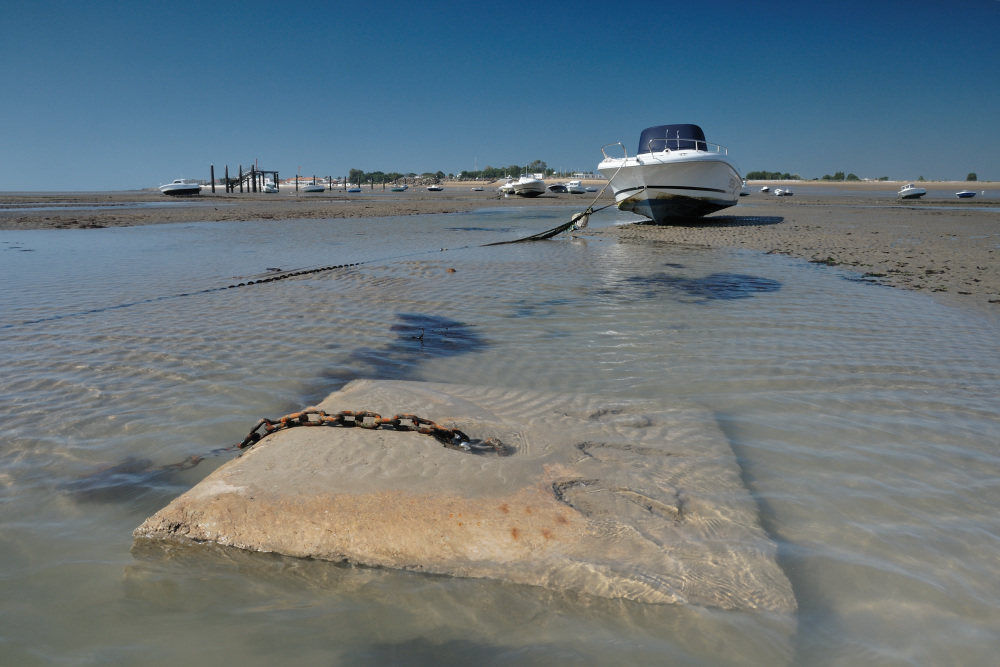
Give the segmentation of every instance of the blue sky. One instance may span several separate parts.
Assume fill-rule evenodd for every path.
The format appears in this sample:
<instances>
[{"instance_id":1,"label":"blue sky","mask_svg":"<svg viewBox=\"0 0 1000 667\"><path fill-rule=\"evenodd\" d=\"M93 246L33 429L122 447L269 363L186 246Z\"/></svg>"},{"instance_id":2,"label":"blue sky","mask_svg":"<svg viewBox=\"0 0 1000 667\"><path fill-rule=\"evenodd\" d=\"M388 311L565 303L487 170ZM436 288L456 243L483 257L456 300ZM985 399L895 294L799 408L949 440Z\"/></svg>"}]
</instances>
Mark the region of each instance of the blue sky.
<instances>
[{"instance_id":1,"label":"blue sky","mask_svg":"<svg viewBox=\"0 0 1000 667\"><path fill-rule=\"evenodd\" d=\"M209 168L252 163L287 175L344 175L351 169L446 173L544 160L551 168L595 170L604 144L621 140L634 153L641 129L664 123L699 123L710 141L723 144L743 170L787 171L811 178L842 171L864 177L963 179L972 170L982 179L1000 180L1000 2L993 0L946 2L642 2L447 3L429 2L11 2L0 17L0 190L118 190L151 187L182 177L208 179Z\"/></svg>"}]
</instances>

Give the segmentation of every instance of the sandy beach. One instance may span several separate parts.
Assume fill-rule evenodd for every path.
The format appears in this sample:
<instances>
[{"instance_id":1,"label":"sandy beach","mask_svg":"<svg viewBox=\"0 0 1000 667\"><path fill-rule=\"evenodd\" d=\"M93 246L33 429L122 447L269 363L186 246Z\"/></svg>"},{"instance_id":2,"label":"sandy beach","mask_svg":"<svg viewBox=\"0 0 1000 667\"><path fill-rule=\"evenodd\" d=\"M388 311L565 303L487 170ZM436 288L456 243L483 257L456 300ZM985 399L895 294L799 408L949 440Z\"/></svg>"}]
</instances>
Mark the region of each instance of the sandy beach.
<instances>
[{"instance_id":1,"label":"sandy beach","mask_svg":"<svg viewBox=\"0 0 1000 667\"><path fill-rule=\"evenodd\" d=\"M585 231L587 235L615 236L626 242L654 242L752 250L785 255L856 271L869 280L903 289L918 290L963 305L1000 314L1000 183L921 183L929 192L923 199L901 201L892 196L901 183L792 182L793 197L776 197L758 192L764 182L750 183L753 194L742 198L738 206L683 225L657 226L640 224ZM419 185L404 193L365 189L360 195L335 191L311 194L282 191L278 194L209 192L183 201L170 200L154 190L113 193L44 193L0 194L0 230L97 228L180 222L371 217L447 213L502 206L578 206L582 211L597 195L548 195L531 199L497 197L496 184L484 185L484 191L473 191L469 183L446 183L444 192L429 192ZM957 199L954 192L967 188L982 192L973 199ZM597 205L612 202L609 188Z\"/></svg>"}]
</instances>

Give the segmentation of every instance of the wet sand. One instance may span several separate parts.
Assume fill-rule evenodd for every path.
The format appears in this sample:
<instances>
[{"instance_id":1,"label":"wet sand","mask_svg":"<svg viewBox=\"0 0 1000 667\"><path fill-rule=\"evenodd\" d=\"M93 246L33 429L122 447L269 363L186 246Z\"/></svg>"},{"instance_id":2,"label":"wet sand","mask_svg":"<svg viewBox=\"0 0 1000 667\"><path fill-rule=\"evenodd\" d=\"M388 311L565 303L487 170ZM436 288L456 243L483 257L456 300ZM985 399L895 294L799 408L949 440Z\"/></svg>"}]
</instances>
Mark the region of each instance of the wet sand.
<instances>
[{"instance_id":1,"label":"wet sand","mask_svg":"<svg viewBox=\"0 0 1000 667\"><path fill-rule=\"evenodd\" d=\"M398 193L378 187L355 194L337 190L320 193L302 193L284 189L278 194L248 193L225 193L220 187L216 194L205 188L200 196L168 198L155 190L148 190L113 193L48 193L0 194L0 230L36 229L99 228L166 223L276 219L313 219L375 217L461 212L487 207L510 206L579 205L582 210L592 201L596 193L585 195L546 195L529 199L498 196L495 183L476 193L465 184L430 193L423 187L412 187L406 192Z\"/></svg>"},{"instance_id":2,"label":"wet sand","mask_svg":"<svg viewBox=\"0 0 1000 667\"><path fill-rule=\"evenodd\" d=\"M742 198L738 206L685 224L669 226L637 224L604 229L588 228L583 235L615 236L621 240L744 249L786 255L858 272L868 280L900 288L923 291L955 303L1000 315L1000 183L925 183L929 194L920 200L900 201L887 193L898 191L898 183L847 184L793 183L794 197L776 197L759 193L760 183L752 184L753 194ZM418 186L402 194L378 189L355 194L334 191L318 194L287 192L272 195L207 193L184 201L171 201L156 191L77 194L55 193L0 194L0 230L94 228L182 222L391 216L458 212L487 207L551 205L584 208L593 201L597 193L548 195L531 199L497 197L494 185L486 185L484 191L474 193L469 185L447 185L443 192L429 192ZM970 185L986 193L967 200L957 199L953 193ZM610 188L597 205L611 203ZM838 186L851 194L837 193Z\"/></svg>"},{"instance_id":3,"label":"wet sand","mask_svg":"<svg viewBox=\"0 0 1000 667\"><path fill-rule=\"evenodd\" d=\"M667 227L632 225L605 231L623 240L694 245L721 248L739 248L786 255L858 272L867 280L904 289L925 291L959 304L1000 313L1000 212L935 210L917 210L902 206L882 207L876 210L843 205L783 203L735 208L735 214L710 216L690 225Z\"/></svg>"}]
</instances>

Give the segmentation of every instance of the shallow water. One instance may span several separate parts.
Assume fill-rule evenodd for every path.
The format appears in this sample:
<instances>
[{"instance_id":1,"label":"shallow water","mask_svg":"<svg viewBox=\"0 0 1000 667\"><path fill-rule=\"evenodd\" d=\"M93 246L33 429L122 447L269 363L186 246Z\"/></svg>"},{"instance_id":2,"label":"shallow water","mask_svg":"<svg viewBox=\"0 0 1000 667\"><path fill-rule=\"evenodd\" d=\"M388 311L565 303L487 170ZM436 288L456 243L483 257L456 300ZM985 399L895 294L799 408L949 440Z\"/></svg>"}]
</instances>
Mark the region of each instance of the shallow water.
<instances>
[{"instance_id":1,"label":"shallow water","mask_svg":"<svg viewBox=\"0 0 1000 667\"><path fill-rule=\"evenodd\" d=\"M0 369L4 427L0 463L0 664L367 663L446 664L990 664L1000 645L1000 454L1000 358L996 322L910 293L851 280L852 274L783 257L591 238L482 248L481 244L544 230L568 219L571 210L526 208L389 219L160 225L117 229L0 232ZM437 381L632 398L693 401L712 410L729 439L799 601L794 619L695 608L648 606L491 582L365 569L220 549L173 555L130 553L132 529L231 455L212 451L238 442L258 419L300 410L357 377ZM229 290L268 271L357 263L364 264ZM161 469L195 455L209 455L199 466Z\"/></svg>"}]
</instances>

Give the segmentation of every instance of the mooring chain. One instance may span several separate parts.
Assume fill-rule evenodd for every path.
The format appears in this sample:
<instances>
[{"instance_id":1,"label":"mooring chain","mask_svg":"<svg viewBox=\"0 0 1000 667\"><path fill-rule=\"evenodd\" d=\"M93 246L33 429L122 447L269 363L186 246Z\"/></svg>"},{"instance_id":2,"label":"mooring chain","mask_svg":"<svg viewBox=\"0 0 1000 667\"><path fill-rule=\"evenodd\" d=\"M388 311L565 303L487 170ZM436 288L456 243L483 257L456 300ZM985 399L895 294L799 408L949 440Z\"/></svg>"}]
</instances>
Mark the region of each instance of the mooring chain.
<instances>
[{"instance_id":1,"label":"mooring chain","mask_svg":"<svg viewBox=\"0 0 1000 667\"><path fill-rule=\"evenodd\" d=\"M293 277L334 270L337 269L359 266L365 262L358 262L349 264L335 265L285 272L256 280L252 280L230 285L226 288L218 288L221 289L229 289L278 281ZM269 269L267 270L277 272L281 269Z\"/></svg>"},{"instance_id":2,"label":"mooring chain","mask_svg":"<svg viewBox=\"0 0 1000 667\"><path fill-rule=\"evenodd\" d=\"M266 436L277 431L299 426L357 427L371 429L389 428L399 431L413 431L432 436L447 447L471 453L494 452L500 456L506 456L508 452L502 442L496 438L489 438L485 440L474 440L460 430L445 428L430 420L410 414L397 414L390 418L385 418L375 412L367 411L342 411L332 415L320 410L306 410L287 415L276 421L264 418L258 422L243 441L237 445L237 449L244 449L252 446Z\"/></svg>"}]
</instances>

